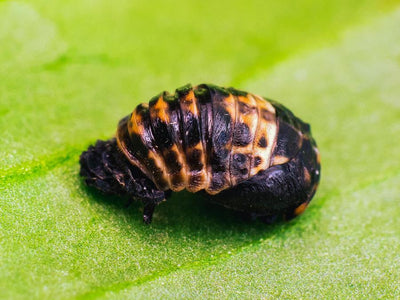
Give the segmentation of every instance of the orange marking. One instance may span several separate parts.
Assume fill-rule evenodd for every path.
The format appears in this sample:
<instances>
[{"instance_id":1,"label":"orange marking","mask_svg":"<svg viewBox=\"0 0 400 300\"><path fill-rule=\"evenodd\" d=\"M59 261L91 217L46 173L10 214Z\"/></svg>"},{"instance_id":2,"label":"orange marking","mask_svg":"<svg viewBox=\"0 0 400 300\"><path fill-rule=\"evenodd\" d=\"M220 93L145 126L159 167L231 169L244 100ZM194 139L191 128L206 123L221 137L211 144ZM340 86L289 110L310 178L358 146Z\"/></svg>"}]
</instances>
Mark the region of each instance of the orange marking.
<instances>
[{"instance_id":1,"label":"orange marking","mask_svg":"<svg viewBox=\"0 0 400 300\"><path fill-rule=\"evenodd\" d=\"M304 179L306 184L309 184L311 181L311 176L307 168L304 167L303 172L304 170Z\"/></svg>"},{"instance_id":2,"label":"orange marking","mask_svg":"<svg viewBox=\"0 0 400 300\"><path fill-rule=\"evenodd\" d=\"M307 207L308 206L308 202L305 202L303 203L295 209L294 214L297 216L303 213Z\"/></svg>"},{"instance_id":3,"label":"orange marking","mask_svg":"<svg viewBox=\"0 0 400 300\"><path fill-rule=\"evenodd\" d=\"M219 193L221 190L213 190L208 188L207 190L206 188L206 192L211 195L215 195Z\"/></svg>"},{"instance_id":4,"label":"orange marking","mask_svg":"<svg viewBox=\"0 0 400 300\"><path fill-rule=\"evenodd\" d=\"M247 96L239 96L241 95L237 96L237 97L239 101L245 104L250 108L252 108L256 109L256 102L255 102L253 97L249 97L249 94L245 95Z\"/></svg>"},{"instance_id":5,"label":"orange marking","mask_svg":"<svg viewBox=\"0 0 400 300\"><path fill-rule=\"evenodd\" d=\"M281 156L277 155L278 156L274 156L272 165L279 165L289 162L290 159L289 158L285 156Z\"/></svg>"},{"instance_id":6,"label":"orange marking","mask_svg":"<svg viewBox=\"0 0 400 300\"><path fill-rule=\"evenodd\" d=\"M133 111L130 121L128 125L128 130L130 135L133 134L139 134L139 130L136 123L135 118L136 111Z\"/></svg>"},{"instance_id":7,"label":"orange marking","mask_svg":"<svg viewBox=\"0 0 400 300\"><path fill-rule=\"evenodd\" d=\"M251 94L258 102L259 103L264 103L261 106L261 107L266 109L270 112L274 114L276 113L274 108L271 103L270 103L262 97L257 95Z\"/></svg>"},{"instance_id":8,"label":"orange marking","mask_svg":"<svg viewBox=\"0 0 400 300\"><path fill-rule=\"evenodd\" d=\"M168 111L169 107L167 102L165 101L164 100L162 94L158 99L154 106L150 109L151 118L154 119L158 118L159 119L165 123L169 124L169 118Z\"/></svg>"},{"instance_id":9,"label":"orange marking","mask_svg":"<svg viewBox=\"0 0 400 300\"><path fill-rule=\"evenodd\" d=\"M153 175L154 180L153 181L157 187L161 190L167 190L169 187L168 181L168 177L165 171L165 167L164 162L162 157L158 155L155 151L149 151L148 155L148 159L149 161L153 160L157 168L158 169L154 170L161 173L160 178L155 178Z\"/></svg>"},{"instance_id":10,"label":"orange marking","mask_svg":"<svg viewBox=\"0 0 400 300\"><path fill-rule=\"evenodd\" d=\"M253 165L254 159L257 155L262 158L262 161L257 168L251 167L250 177L255 175L261 170L265 170L270 166L272 151L276 140L277 134L276 113L274 108L269 102L257 95L249 94L249 97L253 97L257 103L258 117L258 125L253 143L253 152L252 167ZM267 147L263 148L256 145L262 136L266 136L267 143ZM262 117L263 110L270 112L269 120L267 120Z\"/></svg>"},{"instance_id":11,"label":"orange marking","mask_svg":"<svg viewBox=\"0 0 400 300\"><path fill-rule=\"evenodd\" d=\"M314 147L314 151L315 151L317 157L316 158L318 164L320 165L321 161L321 156L319 151L318 148Z\"/></svg>"},{"instance_id":12,"label":"orange marking","mask_svg":"<svg viewBox=\"0 0 400 300\"><path fill-rule=\"evenodd\" d=\"M197 100L195 97L193 89L192 88L185 96L184 94L184 98L181 98L180 101L181 107L186 110L191 112L193 115L198 116L198 111L195 99Z\"/></svg>"},{"instance_id":13,"label":"orange marking","mask_svg":"<svg viewBox=\"0 0 400 300\"><path fill-rule=\"evenodd\" d=\"M311 194L313 195L316 191L319 185L319 183L315 183L317 184L314 184Z\"/></svg>"},{"instance_id":14,"label":"orange marking","mask_svg":"<svg viewBox=\"0 0 400 300\"><path fill-rule=\"evenodd\" d=\"M144 130L142 125L142 119L141 115L137 113L137 111L138 107L136 107L131 116L129 124L128 131L130 134L134 133L140 135L141 135ZM148 108L148 104L144 103L145 104L141 104L143 108Z\"/></svg>"}]
</instances>

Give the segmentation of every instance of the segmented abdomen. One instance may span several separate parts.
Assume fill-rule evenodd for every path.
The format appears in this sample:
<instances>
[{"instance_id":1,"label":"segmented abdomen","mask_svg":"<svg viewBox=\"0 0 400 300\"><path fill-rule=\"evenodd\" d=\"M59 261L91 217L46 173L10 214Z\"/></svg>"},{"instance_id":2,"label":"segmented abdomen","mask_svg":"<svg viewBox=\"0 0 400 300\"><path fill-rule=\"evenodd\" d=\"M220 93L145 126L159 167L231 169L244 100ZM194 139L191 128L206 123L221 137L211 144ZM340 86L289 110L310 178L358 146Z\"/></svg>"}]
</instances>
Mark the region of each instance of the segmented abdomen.
<instances>
[{"instance_id":1,"label":"segmented abdomen","mask_svg":"<svg viewBox=\"0 0 400 300\"><path fill-rule=\"evenodd\" d=\"M258 96L230 88L226 89L212 85L203 84L193 88L189 85L177 89L175 95L165 92L151 99L149 104L140 104L129 117L122 119L118 127L117 138L119 146L131 162L139 167L156 185L160 189L178 191L186 189L193 193L203 189L210 194L215 194L251 177L270 166L272 150L277 136L277 125L275 109L269 102Z\"/></svg>"}]
</instances>

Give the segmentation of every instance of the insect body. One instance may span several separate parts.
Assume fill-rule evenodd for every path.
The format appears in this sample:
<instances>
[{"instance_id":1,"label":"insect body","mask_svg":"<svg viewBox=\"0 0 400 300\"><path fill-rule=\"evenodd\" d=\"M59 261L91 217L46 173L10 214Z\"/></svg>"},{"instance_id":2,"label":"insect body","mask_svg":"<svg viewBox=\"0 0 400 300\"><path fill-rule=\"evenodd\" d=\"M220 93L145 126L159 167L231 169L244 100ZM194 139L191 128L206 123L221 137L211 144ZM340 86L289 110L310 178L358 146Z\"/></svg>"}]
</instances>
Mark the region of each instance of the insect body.
<instances>
[{"instance_id":1,"label":"insect body","mask_svg":"<svg viewBox=\"0 0 400 300\"><path fill-rule=\"evenodd\" d=\"M155 206L171 194L185 189L193 193L201 191L205 192L210 200L226 207L269 219L279 215L291 218L303 212L316 191L320 176L320 160L318 150L310 132L310 126L293 115L290 110L275 102L256 95L231 88L224 88L207 84L203 84L195 87L188 85L178 89L174 95L164 92L151 99L148 104L140 104L131 114L120 121L115 138L105 141L99 141L80 156L81 172L87 184L109 194L129 195L144 202L144 221L150 224Z\"/></svg>"}]
</instances>

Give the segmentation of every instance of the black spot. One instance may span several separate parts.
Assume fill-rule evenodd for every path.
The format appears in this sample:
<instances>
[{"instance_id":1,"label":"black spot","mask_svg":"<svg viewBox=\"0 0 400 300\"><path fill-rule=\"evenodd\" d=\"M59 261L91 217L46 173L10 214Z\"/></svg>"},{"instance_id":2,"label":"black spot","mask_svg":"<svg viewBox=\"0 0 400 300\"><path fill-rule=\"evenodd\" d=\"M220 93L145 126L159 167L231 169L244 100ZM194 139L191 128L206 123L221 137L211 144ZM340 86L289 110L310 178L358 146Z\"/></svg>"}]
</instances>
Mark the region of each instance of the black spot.
<instances>
[{"instance_id":1,"label":"black spot","mask_svg":"<svg viewBox=\"0 0 400 300\"><path fill-rule=\"evenodd\" d=\"M256 167L261 164L262 160L261 157L257 156L254 158L253 165L255 167Z\"/></svg>"},{"instance_id":2,"label":"black spot","mask_svg":"<svg viewBox=\"0 0 400 300\"><path fill-rule=\"evenodd\" d=\"M158 118L154 119L156 120L152 120L152 131L155 141L156 144L160 150L165 149L170 149L173 145L172 139L168 130L168 128L167 124Z\"/></svg>"},{"instance_id":3,"label":"black spot","mask_svg":"<svg viewBox=\"0 0 400 300\"><path fill-rule=\"evenodd\" d=\"M212 171L215 172L223 172L227 171L228 164L227 162L225 163L226 159L227 161L226 156L227 158L229 154L229 151L225 151L228 153L228 155L225 155L225 153L222 154L223 158L220 158L219 155L214 152L212 152L209 163L210 163ZM222 160L222 164L221 162Z\"/></svg>"},{"instance_id":4,"label":"black spot","mask_svg":"<svg viewBox=\"0 0 400 300\"><path fill-rule=\"evenodd\" d=\"M144 145L139 135L132 133L129 138L126 139L125 142L129 151L130 152L135 153L135 156L138 155L145 158L146 157L148 156L149 148Z\"/></svg>"},{"instance_id":5,"label":"black spot","mask_svg":"<svg viewBox=\"0 0 400 300\"><path fill-rule=\"evenodd\" d=\"M246 162L247 157L246 156L246 155L239 153L237 153L233 155L233 161L236 162L241 163L241 164Z\"/></svg>"},{"instance_id":6,"label":"black spot","mask_svg":"<svg viewBox=\"0 0 400 300\"><path fill-rule=\"evenodd\" d=\"M252 135L251 135L249 127L244 123L237 123L235 127L233 136L233 140L232 142L234 146L237 146L242 147L247 145L251 143L253 139Z\"/></svg>"},{"instance_id":7,"label":"black spot","mask_svg":"<svg viewBox=\"0 0 400 300\"><path fill-rule=\"evenodd\" d=\"M266 148L267 146L267 141L265 137L263 136L259 139L258 144L258 146L262 148Z\"/></svg>"},{"instance_id":8,"label":"black spot","mask_svg":"<svg viewBox=\"0 0 400 300\"><path fill-rule=\"evenodd\" d=\"M232 133L231 126L231 122L232 122L230 114L222 107L221 106L217 106L214 111L213 126L213 146L219 148L226 145L230 141Z\"/></svg>"},{"instance_id":9,"label":"black spot","mask_svg":"<svg viewBox=\"0 0 400 300\"><path fill-rule=\"evenodd\" d=\"M250 158L249 156L244 154L238 153L237 153L233 155L230 168L232 177L234 177L238 179L244 179L244 177L247 177L248 173L249 160Z\"/></svg>"},{"instance_id":10,"label":"black spot","mask_svg":"<svg viewBox=\"0 0 400 300\"><path fill-rule=\"evenodd\" d=\"M278 155L279 156L285 156L289 158L294 157L299 150L301 145L301 137L296 129L291 125L287 123L281 119L279 119L279 130L277 138L276 146L274 152L274 156Z\"/></svg>"},{"instance_id":11,"label":"black spot","mask_svg":"<svg viewBox=\"0 0 400 300\"><path fill-rule=\"evenodd\" d=\"M248 173L248 169L246 168L244 168L240 170L242 176L243 175L247 175Z\"/></svg>"},{"instance_id":12,"label":"black spot","mask_svg":"<svg viewBox=\"0 0 400 300\"><path fill-rule=\"evenodd\" d=\"M178 157L175 151L168 151L164 156L166 167L169 173L172 174L177 173L182 169L182 165L178 162Z\"/></svg>"},{"instance_id":13,"label":"black spot","mask_svg":"<svg viewBox=\"0 0 400 300\"><path fill-rule=\"evenodd\" d=\"M195 116L190 112L183 112L184 116L185 123L184 126L184 130L186 143L186 147L192 147L197 145L200 141L200 133L199 129L197 116Z\"/></svg>"},{"instance_id":14,"label":"black spot","mask_svg":"<svg viewBox=\"0 0 400 300\"><path fill-rule=\"evenodd\" d=\"M225 174L223 173L213 173L212 176L209 187L210 190L219 190L228 184L228 180Z\"/></svg>"},{"instance_id":15,"label":"black spot","mask_svg":"<svg viewBox=\"0 0 400 300\"><path fill-rule=\"evenodd\" d=\"M201 161L201 151L198 149L192 149L194 150L189 150L187 153L187 161L190 171L200 170L203 168L203 164Z\"/></svg>"}]
</instances>

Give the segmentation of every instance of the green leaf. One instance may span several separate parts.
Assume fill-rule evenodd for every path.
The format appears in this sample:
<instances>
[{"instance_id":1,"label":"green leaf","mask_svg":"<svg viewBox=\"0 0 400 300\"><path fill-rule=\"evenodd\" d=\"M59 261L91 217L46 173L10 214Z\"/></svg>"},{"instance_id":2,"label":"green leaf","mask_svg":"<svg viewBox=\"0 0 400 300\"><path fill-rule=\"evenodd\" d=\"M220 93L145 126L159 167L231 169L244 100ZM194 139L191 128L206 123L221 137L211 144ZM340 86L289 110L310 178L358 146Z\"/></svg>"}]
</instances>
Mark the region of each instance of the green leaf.
<instances>
[{"instance_id":1,"label":"green leaf","mask_svg":"<svg viewBox=\"0 0 400 300\"><path fill-rule=\"evenodd\" d=\"M400 220L400 143L400 10L394 2L364 1L298 1L294 3L256 2L170 2L41 1L0 3L0 181L0 297L13 299L182 298L400 298ZM140 203L125 208L125 199L103 196L87 188L79 178L78 156L94 139L111 137L119 119L130 112L135 105L166 89L171 90L188 82L196 84L204 81L249 90L283 102L302 118L310 122L322 154L322 181L319 191L305 214L292 222L270 226L256 222L246 222L230 211L207 203L188 193L180 193L158 207L152 226L142 225Z\"/></svg>"}]
</instances>

